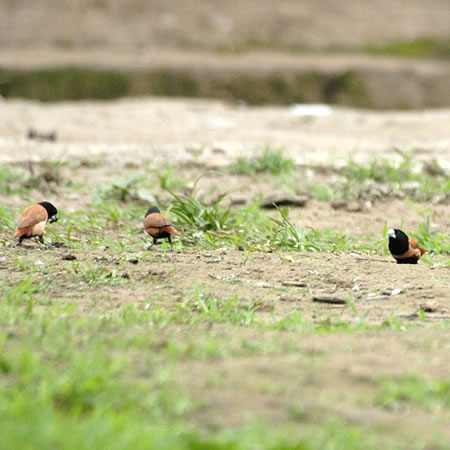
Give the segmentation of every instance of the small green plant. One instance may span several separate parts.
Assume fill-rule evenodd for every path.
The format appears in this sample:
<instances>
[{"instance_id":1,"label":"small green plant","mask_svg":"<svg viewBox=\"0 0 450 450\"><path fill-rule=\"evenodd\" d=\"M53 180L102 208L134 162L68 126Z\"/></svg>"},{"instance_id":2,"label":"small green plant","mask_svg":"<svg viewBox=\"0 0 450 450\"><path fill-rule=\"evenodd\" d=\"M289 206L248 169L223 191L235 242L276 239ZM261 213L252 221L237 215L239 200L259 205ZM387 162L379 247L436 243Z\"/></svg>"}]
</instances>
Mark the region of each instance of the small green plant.
<instances>
[{"instance_id":1,"label":"small green plant","mask_svg":"<svg viewBox=\"0 0 450 450\"><path fill-rule=\"evenodd\" d=\"M243 174L252 175L263 172L269 173L274 175L289 174L291 173L295 165L295 161L293 159L284 157L284 148L274 149L266 146L261 155L255 157L249 158L242 156L237 158L237 159L232 167L232 171L237 174Z\"/></svg>"},{"instance_id":2,"label":"small green plant","mask_svg":"<svg viewBox=\"0 0 450 450\"><path fill-rule=\"evenodd\" d=\"M272 219L274 223L280 227L274 237L274 242L285 247L301 251L319 251L319 246L314 242L310 231L295 225L288 219L288 209L286 208L281 209L277 207L277 209L281 216L281 220L277 219Z\"/></svg>"}]
</instances>

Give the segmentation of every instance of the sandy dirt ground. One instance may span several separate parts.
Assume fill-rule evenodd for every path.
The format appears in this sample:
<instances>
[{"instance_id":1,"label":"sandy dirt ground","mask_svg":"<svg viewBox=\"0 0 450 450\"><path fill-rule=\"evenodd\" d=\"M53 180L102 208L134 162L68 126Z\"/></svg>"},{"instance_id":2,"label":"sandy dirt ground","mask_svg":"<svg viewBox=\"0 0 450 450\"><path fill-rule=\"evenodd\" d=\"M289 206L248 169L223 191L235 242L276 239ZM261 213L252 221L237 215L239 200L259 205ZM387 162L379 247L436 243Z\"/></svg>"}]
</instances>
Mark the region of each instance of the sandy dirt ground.
<instances>
[{"instance_id":1,"label":"sandy dirt ground","mask_svg":"<svg viewBox=\"0 0 450 450\"><path fill-rule=\"evenodd\" d=\"M125 163L156 158L179 162L193 160L192 150L201 150L196 160L210 168L220 167L228 164L241 154L251 156L266 146L283 147L287 155L294 158L299 165L344 165L351 158L364 163L376 157L398 158L393 149L414 150L419 158L440 160L447 168L450 160L450 109L442 109L411 112L372 112L342 108L305 109L296 107L249 107L208 100L160 99L126 99L110 102L85 102L46 104L15 100L0 100L0 162L6 162L95 158ZM42 143L25 138L30 127L45 132L56 131L57 143Z\"/></svg>"},{"instance_id":2,"label":"sandy dirt ground","mask_svg":"<svg viewBox=\"0 0 450 450\"><path fill-rule=\"evenodd\" d=\"M35 310L45 309L49 302L59 302L84 314L114 314L131 305L143 310L152 306L173 310L181 306L197 310L194 293L200 291L206 298L239 298L240 311L251 310L259 321L284 321L287 331L266 331L217 323L208 325L207 336L220 343L223 354L213 361L195 355L182 358L173 373L177 381L199 405L188 421L212 432L258 418L273 424L319 423L323 420L334 420L363 429L389 430L405 445L412 442L411 429L422 436L435 436L438 442L449 442L446 410L442 414L416 405L394 409L377 406L380 378L418 374L428 379L449 380L448 329L440 326L450 318L450 270L444 265L396 265L392 258L358 253L250 252L232 249L203 250L188 246L170 253L160 248L148 253L138 219L132 228L137 230L130 250L119 251L109 248L39 248L35 242L26 242L21 249L13 246L12 235L1 232L0 275L12 283L20 282L27 270L39 270L54 280L46 292L46 300L34 305ZM26 202L47 199L58 205L62 212L88 209L97 190L114 179L170 166L188 182L202 173L199 192L210 196L230 191L246 204L259 194L302 192L303 177L288 188L275 185L273 180L245 177L223 171L240 155L257 155L264 146L285 147L285 154L295 159L298 166L324 182L333 176L333 170L353 158L364 163L382 157L395 162L400 156L394 149L414 150L418 160L438 160L442 168L450 166L450 110L379 113L340 108L322 109L323 117L303 116L304 110L292 107L249 107L210 101L148 99L50 104L13 100L0 102L0 163L22 167L32 163L57 162L60 183L36 185L25 200L20 194L0 195L0 203L16 212ZM330 203L309 199L304 207L290 208L291 220L319 229L332 227L360 236L380 238L384 224L415 230L428 214L432 231L449 232L449 201L423 204L400 198L377 198L359 208L336 208ZM380 331L353 334L305 335L289 331L289 320L300 317L308 326L337 323L375 327ZM188 349L191 342L201 343L207 332L199 327L171 325L159 335L161 349L174 340ZM30 127L41 133L56 132L55 142L42 142L26 138ZM88 281L93 273L108 274L116 283L84 281L83 269ZM257 344L267 346L267 355L246 355L245 350ZM70 237L79 245L85 238L75 225ZM66 234L67 222L50 225L58 233ZM106 228L119 241L130 242L130 237ZM338 299L335 305L313 301L316 297ZM155 195L167 204L168 197L155 185ZM79 188L75 193L68 182Z\"/></svg>"}]
</instances>

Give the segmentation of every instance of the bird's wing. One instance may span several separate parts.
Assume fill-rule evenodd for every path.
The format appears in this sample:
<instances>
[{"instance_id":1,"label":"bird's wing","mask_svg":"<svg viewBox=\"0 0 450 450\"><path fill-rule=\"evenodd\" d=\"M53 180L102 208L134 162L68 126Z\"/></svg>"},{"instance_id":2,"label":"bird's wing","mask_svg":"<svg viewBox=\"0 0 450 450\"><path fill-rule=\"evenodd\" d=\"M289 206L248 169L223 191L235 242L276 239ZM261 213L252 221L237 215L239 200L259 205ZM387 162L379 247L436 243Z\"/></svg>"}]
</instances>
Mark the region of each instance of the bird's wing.
<instances>
[{"instance_id":1,"label":"bird's wing","mask_svg":"<svg viewBox=\"0 0 450 450\"><path fill-rule=\"evenodd\" d=\"M46 222L48 219L48 215L46 209L42 206L38 204L34 204L25 208L18 220L17 229L31 227L41 222Z\"/></svg>"},{"instance_id":2,"label":"bird's wing","mask_svg":"<svg viewBox=\"0 0 450 450\"><path fill-rule=\"evenodd\" d=\"M144 220L144 227L145 229L152 228L161 228L165 226L170 226L172 225L169 219L165 216L159 213L152 213L147 216Z\"/></svg>"}]
</instances>

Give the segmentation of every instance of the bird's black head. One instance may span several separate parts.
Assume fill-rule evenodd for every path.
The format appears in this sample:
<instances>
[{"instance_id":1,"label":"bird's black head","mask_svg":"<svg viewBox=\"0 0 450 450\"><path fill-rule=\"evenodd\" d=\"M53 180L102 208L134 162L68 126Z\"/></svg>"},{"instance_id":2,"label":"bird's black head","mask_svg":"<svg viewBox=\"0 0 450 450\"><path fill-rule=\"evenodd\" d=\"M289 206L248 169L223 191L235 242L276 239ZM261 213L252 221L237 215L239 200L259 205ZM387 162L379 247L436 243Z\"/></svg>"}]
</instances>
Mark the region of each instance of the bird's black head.
<instances>
[{"instance_id":1,"label":"bird's black head","mask_svg":"<svg viewBox=\"0 0 450 450\"><path fill-rule=\"evenodd\" d=\"M391 254L397 255L401 255L406 252L409 248L409 243L408 236L404 232L399 229L388 229L389 242L388 247Z\"/></svg>"},{"instance_id":2,"label":"bird's black head","mask_svg":"<svg viewBox=\"0 0 450 450\"><path fill-rule=\"evenodd\" d=\"M158 207L150 207L147 211L145 215L146 218L149 214L156 213L160 213L160 211Z\"/></svg>"},{"instance_id":3,"label":"bird's black head","mask_svg":"<svg viewBox=\"0 0 450 450\"><path fill-rule=\"evenodd\" d=\"M48 219L50 223L58 221L59 217L58 216L58 212L55 206L49 202L45 201L44 202L40 202L39 205L43 206L46 210L48 215Z\"/></svg>"}]
</instances>

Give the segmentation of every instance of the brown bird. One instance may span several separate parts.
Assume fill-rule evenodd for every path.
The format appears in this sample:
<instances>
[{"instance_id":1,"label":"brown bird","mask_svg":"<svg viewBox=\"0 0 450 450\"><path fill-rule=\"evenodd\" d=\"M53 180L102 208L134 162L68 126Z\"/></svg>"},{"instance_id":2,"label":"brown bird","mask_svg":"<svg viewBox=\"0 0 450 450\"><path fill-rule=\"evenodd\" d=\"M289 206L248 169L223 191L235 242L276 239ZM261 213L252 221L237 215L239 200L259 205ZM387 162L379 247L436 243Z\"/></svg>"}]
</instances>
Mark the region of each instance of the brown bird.
<instances>
[{"instance_id":1,"label":"brown bird","mask_svg":"<svg viewBox=\"0 0 450 450\"><path fill-rule=\"evenodd\" d=\"M416 240L406 235L402 230L396 229L389 229L387 233L389 237L389 242L388 246L390 252L397 262L397 264L416 264L421 257L427 250L420 247Z\"/></svg>"},{"instance_id":2,"label":"brown bird","mask_svg":"<svg viewBox=\"0 0 450 450\"><path fill-rule=\"evenodd\" d=\"M45 201L37 204L30 205L24 209L18 220L16 230L14 237L19 239L18 245L21 245L23 240L34 237L38 237L40 242L44 245L43 235L47 222L55 222L59 219L57 210L54 205L49 202Z\"/></svg>"},{"instance_id":3,"label":"brown bird","mask_svg":"<svg viewBox=\"0 0 450 450\"><path fill-rule=\"evenodd\" d=\"M180 236L180 234L172 225L172 224L168 218L162 214L160 212L159 208L155 207L151 207L146 212L143 224L144 224L144 232L153 238L153 243L148 247L148 251L152 249L153 245L157 244L157 239L167 238L170 244L172 251L173 249L171 238L172 235Z\"/></svg>"}]
</instances>

